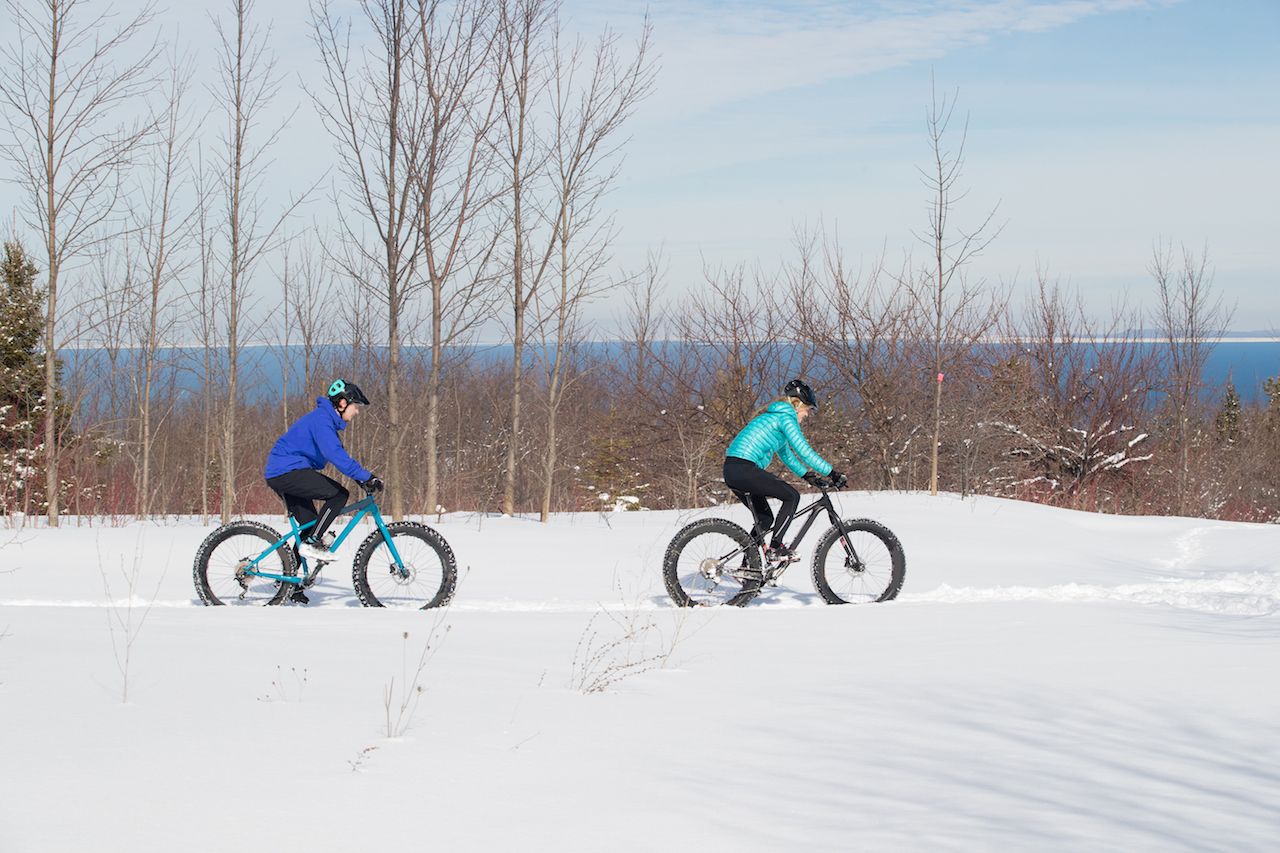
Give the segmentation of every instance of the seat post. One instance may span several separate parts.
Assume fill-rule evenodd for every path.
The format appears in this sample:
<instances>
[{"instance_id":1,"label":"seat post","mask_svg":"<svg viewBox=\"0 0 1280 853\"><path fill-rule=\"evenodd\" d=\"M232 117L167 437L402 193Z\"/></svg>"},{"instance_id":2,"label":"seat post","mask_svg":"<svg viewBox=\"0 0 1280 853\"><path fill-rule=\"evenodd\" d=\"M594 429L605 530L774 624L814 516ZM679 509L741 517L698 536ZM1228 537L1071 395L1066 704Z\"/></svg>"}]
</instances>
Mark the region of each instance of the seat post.
<instances>
[{"instance_id":1,"label":"seat post","mask_svg":"<svg viewBox=\"0 0 1280 853\"><path fill-rule=\"evenodd\" d=\"M763 540L766 533L762 528L759 517L752 502L751 502L749 493L736 489L731 489L735 496L747 507L753 518L753 527L751 533L752 538L759 544L763 544Z\"/></svg>"}]
</instances>

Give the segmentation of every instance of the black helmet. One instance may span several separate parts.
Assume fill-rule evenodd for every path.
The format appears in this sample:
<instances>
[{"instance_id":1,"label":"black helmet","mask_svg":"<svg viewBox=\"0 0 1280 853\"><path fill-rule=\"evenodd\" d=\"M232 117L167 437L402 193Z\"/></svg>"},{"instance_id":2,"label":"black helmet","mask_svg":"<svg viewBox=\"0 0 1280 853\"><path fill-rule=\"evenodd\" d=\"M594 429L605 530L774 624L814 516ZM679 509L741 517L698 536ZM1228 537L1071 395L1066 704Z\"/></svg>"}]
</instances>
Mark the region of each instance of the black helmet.
<instances>
[{"instance_id":1,"label":"black helmet","mask_svg":"<svg viewBox=\"0 0 1280 853\"><path fill-rule=\"evenodd\" d=\"M336 406L339 400L345 399L350 403L362 405L367 405L371 403L356 384L342 379L335 379L328 389L328 399Z\"/></svg>"},{"instance_id":2,"label":"black helmet","mask_svg":"<svg viewBox=\"0 0 1280 853\"><path fill-rule=\"evenodd\" d=\"M797 378L788 382L783 390L783 395L789 397L798 399L803 403L816 409L818 405L812 388L802 380Z\"/></svg>"}]
</instances>

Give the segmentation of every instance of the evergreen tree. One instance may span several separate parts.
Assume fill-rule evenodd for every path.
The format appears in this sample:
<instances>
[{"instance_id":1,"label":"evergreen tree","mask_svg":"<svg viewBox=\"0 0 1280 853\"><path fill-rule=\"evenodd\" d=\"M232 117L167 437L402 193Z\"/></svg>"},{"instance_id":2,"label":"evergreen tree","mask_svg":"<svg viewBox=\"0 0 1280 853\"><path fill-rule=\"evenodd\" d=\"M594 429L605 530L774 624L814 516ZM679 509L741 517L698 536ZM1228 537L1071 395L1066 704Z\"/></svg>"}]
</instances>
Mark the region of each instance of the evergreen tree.
<instances>
[{"instance_id":1,"label":"evergreen tree","mask_svg":"<svg viewBox=\"0 0 1280 853\"><path fill-rule=\"evenodd\" d=\"M643 509L645 496L649 486L640 470L642 464L638 444L629 426L630 415L612 406L600 429L590 438L582 473L587 481L586 488L595 494L600 509Z\"/></svg>"},{"instance_id":2,"label":"evergreen tree","mask_svg":"<svg viewBox=\"0 0 1280 853\"><path fill-rule=\"evenodd\" d=\"M1239 439L1242 413L1241 408L1241 400L1233 382L1229 380L1227 384L1221 408L1215 419L1215 428L1220 441L1229 444L1234 443Z\"/></svg>"},{"instance_id":3,"label":"evergreen tree","mask_svg":"<svg viewBox=\"0 0 1280 853\"><path fill-rule=\"evenodd\" d=\"M1263 388L1268 400L1267 414L1270 421L1274 421L1280 417L1280 376L1266 379L1263 384Z\"/></svg>"},{"instance_id":4,"label":"evergreen tree","mask_svg":"<svg viewBox=\"0 0 1280 853\"><path fill-rule=\"evenodd\" d=\"M0 273L0 512L29 507L29 501L41 489L42 481L39 475L39 436L45 409L42 393L44 360L40 348L44 325L44 293L35 287L37 268L17 241L5 242Z\"/></svg>"}]
</instances>

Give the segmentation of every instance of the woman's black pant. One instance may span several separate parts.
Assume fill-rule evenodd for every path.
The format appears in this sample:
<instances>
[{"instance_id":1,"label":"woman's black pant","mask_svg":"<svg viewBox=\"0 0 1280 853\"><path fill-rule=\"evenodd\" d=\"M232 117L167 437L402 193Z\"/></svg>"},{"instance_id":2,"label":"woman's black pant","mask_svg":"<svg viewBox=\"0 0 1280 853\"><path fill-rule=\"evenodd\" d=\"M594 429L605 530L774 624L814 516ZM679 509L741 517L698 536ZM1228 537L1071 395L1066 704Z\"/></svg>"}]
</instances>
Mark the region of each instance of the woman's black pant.
<instances>
[{"instance_id":1,"label":"woman's black pant","mask_svg":"<svg viewBox=\"0 0 1280 853\"><path fill-rule=\"evenodd\" d=\"M772 529L771 545L782 544L786 530L799 504L800 494L798 490L778 477L767 472L751 461L735 457L726 457L724 465L723 474L726 485L752 511L755 521L752 534L757 541L763 542L764 534ZM776 520L765 498L774 498L782 501Z\"/></svg>"},{"instance_id":2,"label":"woman's black pant","mask_svg":"<svg viewBox=\"0 0 1280 853\"><path fill-rule=\"evenodd\" d=\"M312 521L317 522L314 528L303 533L304 538L320 539L349 498L349 491L336 481L316 470L300 469L266 479L266 483L283 499L288 511L301 527ZM324 502L318 515L314 503L316 499Z\"/></svg>"}]
</instances>

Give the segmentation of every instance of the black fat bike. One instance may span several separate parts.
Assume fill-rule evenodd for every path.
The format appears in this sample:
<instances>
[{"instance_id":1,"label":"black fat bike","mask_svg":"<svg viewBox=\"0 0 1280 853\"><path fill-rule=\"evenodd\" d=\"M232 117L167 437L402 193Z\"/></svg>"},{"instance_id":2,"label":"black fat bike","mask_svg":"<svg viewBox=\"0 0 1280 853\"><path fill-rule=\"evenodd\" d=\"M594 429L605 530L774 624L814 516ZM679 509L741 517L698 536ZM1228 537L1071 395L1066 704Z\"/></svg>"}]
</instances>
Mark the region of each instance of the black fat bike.
<instances>
[{"instance_id":1,"label":"black fat bike","mask_svg":"<svg viewBox=\"0 0 1280 853\"><path fill-rule=\"evenodd\" d=\"M791 562L765 561L761 544L742 526L721 517L697 520L679 531L668 546L663 562L663 577L669 595L678 606L746 605L766 586L774 586ZM833 525L820 537L812 557L812 579L817 591L828 604L871 603L891 600L898 594L905 579L905 555L896 535L879 523L868 519L840 519L827 488L820 486L821 497L796 513L791 524L804 520L790 547L794 552L823 510Z\"/></svg>"}]
</instances>

